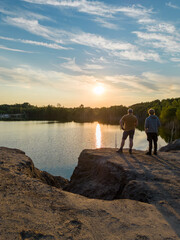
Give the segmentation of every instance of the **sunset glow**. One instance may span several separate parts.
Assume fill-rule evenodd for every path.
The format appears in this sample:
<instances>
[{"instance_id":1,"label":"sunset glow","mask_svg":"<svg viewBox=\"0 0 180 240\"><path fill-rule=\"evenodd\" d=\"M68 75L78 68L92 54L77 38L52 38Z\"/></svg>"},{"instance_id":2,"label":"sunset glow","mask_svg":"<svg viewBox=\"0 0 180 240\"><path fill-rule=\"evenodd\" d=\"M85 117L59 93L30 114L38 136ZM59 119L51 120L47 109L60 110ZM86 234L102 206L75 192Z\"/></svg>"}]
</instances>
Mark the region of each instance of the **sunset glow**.
<instances>
[{"instance_id":1,"label":"sunset glow","mask_svg":"<svg viewBox=\"0 0 180 240\"><path fill-rule=\"evenodd\" d=\"M105 107L117 105L123 105L128 106L136 103L150 101L158 99L160 100L173 97L179 97L180 87L180 13L180 0L166 1L157 1L153 0L141 1L135 1L81 0L70 1L58 0L6 0L1 2L0 11L0 81L1 89L0 100L1 104L28 103L39 106L60 104L66 107L76 107L81 104L91 107Z\"/></svg>"},{"instance_id":2,"label":"sunset glow","mask_svg":"<svg viewBox=\"0 0 180 240\"><path fill-rule=\"evenodd\" d=\"M96 86L93 90L93 92L97 95L102 95L103 94L105 90L104 87L100 86Z\"/></svg>"}]
</instances>

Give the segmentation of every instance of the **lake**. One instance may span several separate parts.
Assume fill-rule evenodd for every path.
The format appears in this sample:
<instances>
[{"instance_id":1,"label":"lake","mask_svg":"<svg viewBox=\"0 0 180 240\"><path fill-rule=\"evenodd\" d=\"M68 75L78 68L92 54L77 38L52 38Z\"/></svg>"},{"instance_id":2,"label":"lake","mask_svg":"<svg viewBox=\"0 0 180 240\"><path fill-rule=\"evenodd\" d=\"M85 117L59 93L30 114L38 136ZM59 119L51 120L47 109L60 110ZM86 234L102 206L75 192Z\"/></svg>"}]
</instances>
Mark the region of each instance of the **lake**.
<instances>
[{"instance_id":1,"label":"lake","mask_svg":"<svg viewBox=\"0 0 180 240\"><path fill-rule=\"evenodd\" d=\"M78 161L78 157L83 149L91 149L105 147L110 147L112 148L119 147L122 136L122 130L120 131L119 125L110 125L100 124L96 122L92 123L79 123L71 122L65 123L42 121L9 121L0 122L0 131L1 135L0 140L0 146L21 149L32 159L36 167L40 169L48 172L54 175L61 176L69 179ZM148 144L146 137L145 132L136 129L134 140L134 148L140 150L147 150ZM159 136L158 145L158 149L167 143ZM128 147L128 141L127 139L125 147Z\"/></svg>"}]
</instances>

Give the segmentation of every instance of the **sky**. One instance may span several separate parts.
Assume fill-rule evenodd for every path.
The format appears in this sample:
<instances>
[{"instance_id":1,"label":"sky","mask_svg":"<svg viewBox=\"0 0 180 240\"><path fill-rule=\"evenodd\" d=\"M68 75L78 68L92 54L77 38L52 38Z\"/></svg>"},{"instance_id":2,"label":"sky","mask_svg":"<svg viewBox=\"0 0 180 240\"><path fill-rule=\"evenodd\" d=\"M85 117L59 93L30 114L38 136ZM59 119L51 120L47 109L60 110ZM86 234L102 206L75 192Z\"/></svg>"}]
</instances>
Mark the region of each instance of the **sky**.
<instances>
[{"instance_id":1,"label":"sky","mask_svg":"<svg viewBox=\"0 0 180 240\"><path fill-rule=\"evenodd\" d=\"M180 97L180 0L117 0L105 1L84 0L0 0L0 104L11 104L28 102L33 105L42 106L59 104L65 107L77 107L82 104L87 107L107 107L121 104L127 106L137 103L151 101L157 99L161 99Z\"/></svg>"}]
</instances>

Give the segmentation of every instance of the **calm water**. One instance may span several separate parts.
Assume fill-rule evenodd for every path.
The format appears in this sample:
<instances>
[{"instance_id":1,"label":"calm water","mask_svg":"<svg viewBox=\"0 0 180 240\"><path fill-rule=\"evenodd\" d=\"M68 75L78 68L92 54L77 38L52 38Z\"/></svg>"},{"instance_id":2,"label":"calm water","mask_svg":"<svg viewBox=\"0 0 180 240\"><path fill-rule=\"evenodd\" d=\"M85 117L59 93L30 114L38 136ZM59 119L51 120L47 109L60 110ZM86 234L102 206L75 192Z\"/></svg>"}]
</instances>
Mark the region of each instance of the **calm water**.
<instances>
[{"instance_id":1,"label":"calm water","mask_svg":"<svg viewBox=\"0 0 180 240\"><path fill-rule=\"evenodd\" d=\"M91 148L89 149L104 147L119 147L122 135L122 131L120 131L119 126L98 124L99 123L64 123L41 121L23 121L19 122L0 122L0 131L1 135L0 140L0 146L21 149L32 159L36 167L42 170L44 170L54 175L59 175L66 178L70 178L75 166L77 165L78 157L83 149ZM134 149L146 150L148 145L144 131L136 130L134 141ZM159 136L158 147L166 145L166 142ZM125 147L128 147L128 141L126 141Z\"/></svg>"}]
</instances>

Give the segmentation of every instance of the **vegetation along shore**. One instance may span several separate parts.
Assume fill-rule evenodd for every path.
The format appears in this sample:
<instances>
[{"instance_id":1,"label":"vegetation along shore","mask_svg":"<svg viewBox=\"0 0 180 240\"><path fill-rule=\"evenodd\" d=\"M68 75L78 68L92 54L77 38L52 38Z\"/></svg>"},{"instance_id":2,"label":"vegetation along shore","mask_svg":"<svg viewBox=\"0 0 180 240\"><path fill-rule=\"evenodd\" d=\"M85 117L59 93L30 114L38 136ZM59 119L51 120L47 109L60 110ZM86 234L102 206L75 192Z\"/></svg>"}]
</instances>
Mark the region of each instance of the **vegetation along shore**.
<instances>
[{"instance_id":1,"label":"vegetation along shore","mask_svg":"<svg viewBox=\"0 0 180 240\"><path fill-rule=\"evenodd\" d=\"M109 107L94 108L86 107L82 104L78 107L69 108L62 106L59 104L56 106L49 105L40 107L32 105L28 103L10 105L6 104L0 105L0 120L45 120L50 121L69 122L73 121L78 122L91 122L98 121L99 123L110 124L119 124L119 120L127 111L128 107L133 108L134 112L138 119L139 123L138 129L144 129L144 121L148 114L147 111L150 108L154 108L157 116L160 118L163 128L159 130L162 137L168 141L170 140L170 136L173 136L173 140L179 138L180 128L180 98L171 98L173 99L156 100L151 102L147 102L139 103L129 106L118 105Z\"/></svg>"}]
</instances>

